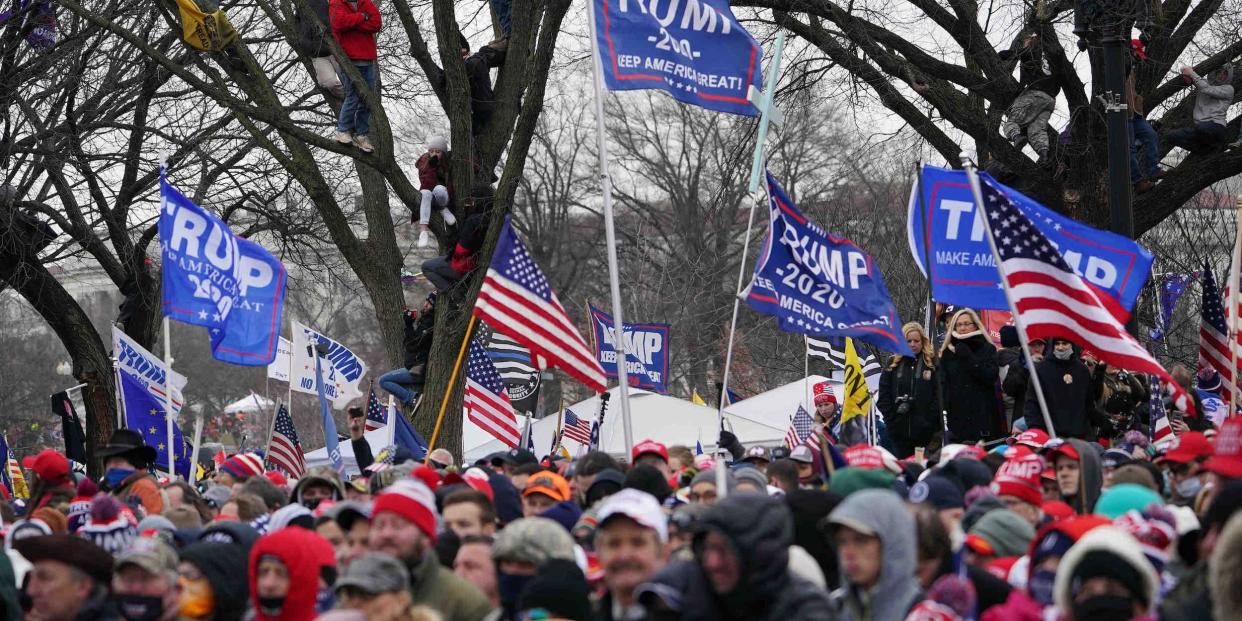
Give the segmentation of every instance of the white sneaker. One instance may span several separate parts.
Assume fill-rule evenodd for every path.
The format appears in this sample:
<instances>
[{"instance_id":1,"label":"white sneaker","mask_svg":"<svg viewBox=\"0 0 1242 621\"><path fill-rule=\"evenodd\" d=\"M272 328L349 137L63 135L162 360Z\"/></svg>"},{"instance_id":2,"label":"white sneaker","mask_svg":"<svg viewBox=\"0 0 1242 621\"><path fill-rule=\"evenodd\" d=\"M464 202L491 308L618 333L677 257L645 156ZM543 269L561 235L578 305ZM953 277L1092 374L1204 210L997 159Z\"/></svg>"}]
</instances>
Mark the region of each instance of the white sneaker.
<instances>
[{"instance_id":1,"label":"white sneaker","mask_svg":"<svg viewBox=\"0 0 1242 621\"><path fill-rule=\"evenodd\" d=\"M456 218L448 208L440 210L445 223L448 226L452 226L456 224Z\"/></svg>"},{"instance_id":2,"label":"white sneaker","mask_svg":"<svg viewBox=\"0 0 1242 621\"><path fill-rule=\"evenodd\" d=\"M367 136L363 135L359 135L354 137L352 141L354 146L366 153L372 153L374 149Z\"/></svg>"},{"instance_id":3,"label":"white sneaker","mask_svg":"<svg viewBox=\"0 0 1242 621\"><path fill-rule=\"evenodd\" d=\"M425 230L421 230L419 235L417 245L420 248L424 248L429 246L429 231Z\"/></svg>"},{"instance_id":4,"label":"white sneaker","mask_svg":"<svg viewBox=\"0 0 1242 621\"><path fill-rule=\"evenodd\" d=\"M351 144L353 141L353 137L350 132L346 132L336 131L334 134L334 140L339 143L344 144Z\"/></svg>"}]
</instances>

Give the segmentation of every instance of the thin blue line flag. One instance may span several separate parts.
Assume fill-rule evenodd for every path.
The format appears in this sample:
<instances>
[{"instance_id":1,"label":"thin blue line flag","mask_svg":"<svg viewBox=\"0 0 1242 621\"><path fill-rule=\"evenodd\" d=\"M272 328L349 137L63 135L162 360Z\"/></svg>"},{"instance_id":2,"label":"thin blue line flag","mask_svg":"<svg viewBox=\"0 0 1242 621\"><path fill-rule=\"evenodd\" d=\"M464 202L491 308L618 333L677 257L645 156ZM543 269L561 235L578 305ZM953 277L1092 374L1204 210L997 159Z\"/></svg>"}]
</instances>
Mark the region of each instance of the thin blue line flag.
<instances>
[{"instance_id":1,"label":"thin blue line flag","mask_svg":"<svg viewBox=\"0 0 1242 621\"><path fill-rule=\"evenodd\" d=\"M146 444L156 449L155 468L168 472L168 454L166 420L164 404L153 395L142 382L127 372L119 371L122 406L125 414L125 427L142 435ZM173 426L174 447L175 473L191 481L189 457L180 427L174 421Z\"/></svg>"},{"instance_id":2,"label":"thin blue line flag","mask_svg":"<svg viewBox=\"0 0 1242 621\"><path fill-rule=\"evenodd\" d=\"M269 365L275 358L281 326L287 273L282 263L258 243L236 236L224 221L195 204L169 184L162 167L160 183L162 203L158 227L162 249L162 302L164 313L171 319L208 328L213 356L223 362L248 366Z\"/></svg>"}]
</instances>

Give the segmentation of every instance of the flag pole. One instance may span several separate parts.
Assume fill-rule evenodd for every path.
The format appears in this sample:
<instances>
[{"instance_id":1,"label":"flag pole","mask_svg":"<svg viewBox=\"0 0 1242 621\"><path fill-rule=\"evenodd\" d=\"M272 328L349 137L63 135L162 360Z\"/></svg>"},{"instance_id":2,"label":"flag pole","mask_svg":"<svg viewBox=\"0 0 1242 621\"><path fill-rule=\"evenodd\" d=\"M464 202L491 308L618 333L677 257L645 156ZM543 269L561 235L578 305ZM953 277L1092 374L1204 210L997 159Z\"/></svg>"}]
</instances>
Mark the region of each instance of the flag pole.
<instances>
[{"instance_id":1,"label":"flag pole","mask_svg":"<svg viewBox=\"0 0 1242 621\"><path fill-rule=\"evenodd\" d=\"M269 430L267 436L267 441L264 450L264 459L263 461L265 469L268 462L271 451L270 450L274 433L274 429L280 406L280 402L278 400L274 407L272 415L269 422Z\"/></svg>"},{"instance_id":2,"label":"flag pole","mask_svg":"<svg viewBox=\"0 0 1242 621\"><path fill-rule=\"evenodd\" d=\"M620 403L627 455L633 449L633 435L628 396L627 348L625 340L616 245L616 236L614 222L604 115L603 70L596 35L596 19L593 1L588 6L589 23L593 60L592 65L596 120L596 133L605 228L611 302L612 308Z\"/></svg>"},{"instance_id":3,"label":"flag pole","mask_svg":"<svg viewBox=\"0 0 1242 621\"><path fill-rule=\"evenodd\" d=\"M1242 281L1242 275L1240 271L1242 260L1242 196L1237 200L1235 223L1235 242L1232 254L1229 288L1230 292L1228 308L1229 312L1228 334L1231 360L1230 369L1230 390L1229 413L1236 412L1236 403L1239 384L1238 379L1238 323L1239 285Z\"/></svg>"},{"instance_id":4,"label":"flag pole","mask_svg":"<svg viewBox=\"0 0 1242 621\"><path fill-rule=\"evenodd\" d=\"M804 382L803 407L809 409L810 404L809 366L809 337L804 334Z\"/></svg>"},{"instance_id":5,"label":"flag pole","mask_svg":"<svg viewBox=\"0 0 1242 621\"><path fill-rule=\"evenodd\" d=\"M388 427L387 436L387 442L386 446L391 446L395 445L396 416L402 416L404 415L396 410L395 403L395 397L390 393L387 406L387 423ZM364 423L364 439L365 437L365 421Z\"/></svg>"},{"instance_id":6,"label":"flag pole","mask_svg":"<svg viewBox=\"0 0 1242 621\"><path fill-rule=\"evenodd\" d=\"M172 369L173 359L171 355L171 339L170 320L166 314L162 321L162 327L164 339L164 363L165 369L164 394L166 431L167 439L166 464L170 478L176 478L175 464L174 427L175 415L172 405Z\"/></svg>"},{"instance_id":7,"label":"flag pole","mask_svg":"<svg viewBox=\"0 0 1242 621\"><path fill-rule=\"evenodd\" d=\"M924 264L928 284L927 307L925 318L924 334L932 348L930 357L932 361L933 370L939 366L937 351L934 295L932 289L933 280L930 247L931 235L928 229L927 206L924 198L921 173L924 162L920 161L916 163L915 186L915 192L917 196L921 225L923 226ZM943 395L943 385L937 374L936 389L936 396L942 427L942 443L949 436L947 412Z\"/></svg>"},{"instance_id":8,"label":"flag pole","mask_svg":"<svg viewBox=\"0 0 1242 621\"><path fill-rule=\"evenodd\" d=\"M765 93L757 97L757 104L761 112L748 189L753 199L750 207L746 232L744 238L743 253L739 265L738 282L734 299L718 406L718 423L723 429L723 410L728 388L733 347L750 239L753 228L755 210L759 203L767 199L767 187L765 183L763 196L755 196L759 187L759 178L764 167L764 145L769 124L773 113L780 113L772 107L786 33L782 29L778 34L773 58L770 64L766 89ZM722 484L718 489L724 489Z\"/></svg>"},{"instance_id":9,"label":"flag pole","mask_svg":"<svg viewBox=\"0 0 1242 621\"><path fill-rule=\"evenodd\" d=\"M424 466L430 462L430 454L436 445L445 413L458 376L465 353L470 342L471 335L478 317L472 313L468 324L445 391L439 410L431 439L423 460Z\"/></svg>"},{"instance_id":10,"label":"flag pole","mask_svg":"<svg viewBox=\"0 0 1242 621\"><path fill-rule=\"evenodd\" d=\"M198 459L200 451L202 434L202 430L204 422L204 418L200 411L195 418L195 425L190 464L190 483L197 483L198 463Z\"/></svg>"},{"instance_id":11,"label":"flag pole","mask_svg":"<svg viewBox=\"0 0 1242 621\"><path fill-rule=\"evenodd\" d=\"M1008 277L1002 268L999 253L991 226L985 219L985 231L989 246L998 270L1006 299L1016 326L1022 350L1029 372L1030 377L1050 438L1056 438L1057 435L1049 413L1042 387L1029 350L1029 341L1021 317L1013 300ZM960 156L962 165L967 174L977 211L985 208L979 178L969 155L964 152Z\"/></svg>"}]
</instances>

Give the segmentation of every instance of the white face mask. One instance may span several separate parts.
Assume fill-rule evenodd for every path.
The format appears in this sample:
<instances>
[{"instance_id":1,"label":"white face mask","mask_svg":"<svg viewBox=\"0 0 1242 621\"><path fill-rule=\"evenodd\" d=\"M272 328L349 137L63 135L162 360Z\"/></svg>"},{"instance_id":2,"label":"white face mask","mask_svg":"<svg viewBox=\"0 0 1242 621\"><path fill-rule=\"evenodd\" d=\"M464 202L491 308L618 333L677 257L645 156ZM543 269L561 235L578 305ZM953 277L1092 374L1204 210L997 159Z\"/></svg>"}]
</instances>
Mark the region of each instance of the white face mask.
<instances>
[{"instance_id":1,"label":"white face mask","mask_svg":"<svg viewBox=\"0 0 1242 621\"><path fill-rule=\"evenodd\" d=\"M1063 361L1069 360L1073 354L1073 349L1062 350L1054 348L1053 352L1053 356L1057 359Z\"/></svg>"}]
</instances>

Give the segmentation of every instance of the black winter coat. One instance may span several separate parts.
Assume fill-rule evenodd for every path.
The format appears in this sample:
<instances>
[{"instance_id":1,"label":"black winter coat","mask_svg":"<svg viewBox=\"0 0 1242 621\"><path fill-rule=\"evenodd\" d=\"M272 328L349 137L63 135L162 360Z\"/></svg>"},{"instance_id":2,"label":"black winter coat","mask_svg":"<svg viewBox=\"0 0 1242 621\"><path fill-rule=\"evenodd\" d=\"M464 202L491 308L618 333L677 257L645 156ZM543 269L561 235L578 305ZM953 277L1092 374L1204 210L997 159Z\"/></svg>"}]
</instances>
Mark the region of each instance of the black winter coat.
<instances>
[{"instance_id":1,"label":"black winter coat","mask_svg":"<svg viewBox=\"0 0 1242 621\"><path fill-rule=\"evenodd\" d=\"M997 435L998 406L996 394L996 384L999 374L996 348L986 336L980 334L963 340L954 338L953 349L946 348L942 353L939 374L951 438L944 442L972 443L981 439L988 439Z\"/></svg>"},{"instance_id":2,"label":"black winter coat","mask_svg":"<svg viewBox=\"0 0 1242 621\"><path fill-rule=\"evenodd\" d=\"M419 365L425 364L429 356L433 338L434 312L422 313L416 320L408 313L403 316L405 326L403 342L404 355L403 360L403 365L407 370Z\"/></svg>"},{"instance_id":3,"label":"black winter coat","mask_svg":"<svg viewBox=\"0 0 1242 621\"><path fill-rule=\"evenodd\" d=\"M877 406L884 417L888 433L915 446L925 446L941 426L936 390L936 372L925 365L921 356L914 358L902 356L896 367L886 367L880 376ZM899 406L898 401L902 397L911 397L909 412L903 415L898 413Z\"/></svg>"},{"instance_id":4,"label":"black winter coat","mask_svg":"<svg viewBox=\"0 0 1242 621\"><path fill-rule=\"evenodd\" d=\"M1035 369L1040 381L1048 411L1059 437L1086 439L1094 440L1102 419L1095 407L1096 389L1091 371L1079 360L1076 354L1068 360L1058 360L1049 352L1044 359L1036 364ZM1025 410L1028 414L1026 421L1029 427L1047 431L1033 381L1028 387Z\"/></svg>"}]
</instances>

